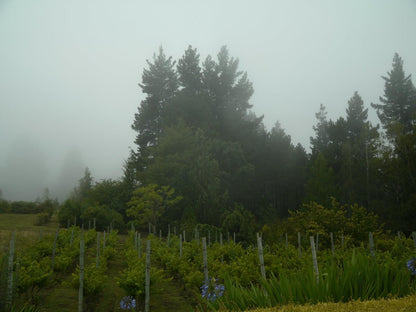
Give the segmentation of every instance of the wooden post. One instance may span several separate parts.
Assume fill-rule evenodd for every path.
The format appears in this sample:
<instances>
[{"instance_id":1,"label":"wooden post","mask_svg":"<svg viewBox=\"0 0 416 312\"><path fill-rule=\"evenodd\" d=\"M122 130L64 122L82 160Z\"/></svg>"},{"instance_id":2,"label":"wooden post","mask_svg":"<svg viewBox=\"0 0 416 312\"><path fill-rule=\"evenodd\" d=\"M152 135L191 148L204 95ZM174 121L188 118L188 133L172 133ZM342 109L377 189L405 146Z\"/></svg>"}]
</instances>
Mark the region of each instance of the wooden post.
<instances>
[{"instance_id":1,"label":"wooden post","mask_svg":"<svg viewBox=\"0 0 416 312\"><path fill-rule=\"evenodd\" d=\"M39 241L38 239L39 243L42 239L43 235L43 231L44 230L40 229L39 234Z\"/></svg>"},{"instance_id":2,"label":"wooden post","mask_svg":"<svg viewBox=\"0 0 416 312\"><path fill-rule=\"evenodd\" d=\"M70 246L72 246L74 234L74 227L72 227L71 234L70 242Z\"/></svg>"},{"instance_id":3,"label":"wooden post","mask_svg":"<svg viewBox=\"0 0 416 312\"><path fill-rule=\"evenodd\" d=\"M287 250L288 246L288 235L286 231L285 236L285 247Z\"/></svg>"},{"instance_id":4,"label":"wooden post","mask_svg":"<svg viewBox=\"0 0 416 312\"><path fill-rule=\"evenodd\" d=\"M171 236L170 231L170 224L168 230L167 243L167 247L171 246L170 245L170 234Z\"/></svg>"},{"instance_id":5,"label":"wooden post","mask_svg":"<svg viewBox=\"0 0 416 312\"><path fill-rule=\"evenodd\" d=\"M138 233L138 257L141 258L141 233Z\"/></svg>"},{"instance_id":6,"label":"wooden post","mask_svg":"<svg viewBox=\"0 0 416 312\"><path fill-rule=\"evenodd\" d=\"M106 231L104 231L103 238L103 251L105 249L106 245Z\"/></svg>"},{"instance_id":7,"label":"wooden post","mask_svg":"<svg viewBox=\"0 0 416 312\"><path fill-rule=\"evenodd\" d=\"M96 219L94 216L93 221L93 228L96 229Z\"/></svg>"},{"instance_id":8,"label":"wooden post","mask_svg":"<svg viewBox=\"0 0 416 312\"><path fill-rule=\"evenodd\" d=\"M179 244L180 254L180 258L182 258L182 234L180 234L179 237Z\"/></svg>"},{"instance_id":9,"label":"wooden post","mask_svg":"<svg viewBox=\"0 0 416 312\"><path fill-rule=\"evenodd\" d=\"M203 257L204 272L204 276L205 284L208 285L209 281L208 273L207 258L207 248L206 239L204 236L202 239Z\"/></svg>"},{"instance_id":10,"label":"wooden post","mask_svg":"<svg viewBox=\"0 0 416 312\"><path fill-rule=\"evenodd\" d=\"M312 255L313 264L314 270L316 277L317 283L319 283L319 273L317 259L316 253L314 240L314 236L310 236L310 240Z\"/></svg>"},{"instance_id":11,"label":"wooden post","mask_svg":"<svg viewBox=\"0 0 416 312\"><path fill-rule=\"evenodd\" d=\"M375 259L375 252L374 241L372 232L369 232L369 240L370 252L373 259Z\"/></svg>"},{"instance_id":12,"label":"wooden post","mask_svg":"<svg viewBox=\"0 0 416 312\"><path fill-rule=\"evenodd\" d=\"M150 240L147 240L146 257L146 266L145 285L145 312L149 312L150 294L150 259L151 245Z\"/></svg>"},{"instance_id":13,"label":"wooden post","mask_svg":"<svg viewBox=\"0 0 416 312\"><path fill-rule=\"evenodd\" d=\"M263 279L266 279L266 277L264 263L263 251L262 240L258 232L257 234L257 239L258 251L259 259L260 263L261 275Z\"/></svg>"},{"instance_id":14,"label":"wooden post","mask_svg":"<svg viewBox=\"0 0 416 312\"><path fill-rule=\"evenodd\" d=\"M52 258L51 269L53 272L54 268L54 262L56 251L57 240L59 235L59 226L55 235L54 244L53 242Z\"/></svg>"},{"instance_id":15,"label":"wooden post","mask_svg":"<svg viewBox=\"0 0 416 312\"><path fill-rule=\"evenodd\" d=\"M334 233L330 232L330 238L331 244L332 256L334 256L335 252L334 243L333 234Z\"/></svg>"},{"instance_id":16,"label":"wooden post","mask_svg":"<svg viewBox=\"0 0 416 312\"><path fill-rule=\"evenodd\" d=\"M96 266L98 269L99 265L100 249L100 234L101 233L97 232L97 246L96 261Z\"/></svg>"},{"instance_id":17,"label":"wooden post","mask_svg":"<svg viewBox=\"0 0 416 312\"><path fill-rule=\"evenodd\" d=\"M233 233L233 242L235 245L236 241L236 235L234 231Z\"/></svg>"},{"instance_id":18,"label":"wooden post","mask_svg":"<svg viewBox=\"0 0 416 312\"><path fill-rule=\"evenodd\" d=\"M8 263L8 274L6 302L6 308L10 309L12 308L13 300L13 268L15 248L15 232L13 232L12 235L10 242L9 256Z\"/></svg>"},{"instance_id":19,"label":"wooden post","mask_svg":"<svg viewBox=\"0 0 416 312\"><path fill-rule=\"evenodd\" d=\"M82 312L83 310L83 298L84 278L84 254L85 252L84 247L84 243L83 234L81 231L80 250L80 266L79 281L79 285L78 304L78 312Z\"/></svg>"},{"instance_id":20,"label":"wooden post","mask_svg":"<svg viewBox=\"0 0 416 312\"><path fill-rule=\"evenodd\" d=\"M301 234L302 233L298 232L298 251L299 257L300 259L302 254L301 243Z\"/></svg>"},{"instance_id":21,"label":"wooden post","mask_svg":"<svg viewBox=\"0 0 416 312\"><path fill-rule=\"evenodd\" d=\"M316 242L316 252L320 251L319 250L319 233L317 233Z\"/></svg>"},{"instance_id":22,"label":"wooden post","mask_svg":"<svg viewBox=\"0 0 416 312\"><path fill-rule=\"evenodd\" d=\"M416 248L416 232L412 232L413 242L414 240L415 250Z\"/></svg>"},{"instance_id":23,"label":"wooden post","mask_svg":"<svg viewBox=\"0 0 416 312\"><path fill-rule=\"evenodd\" d=\"M186 232L185 229L184 231L183 229L183 242L186 242L186 234L185 236Z\"/></svg>"}]
</instances>

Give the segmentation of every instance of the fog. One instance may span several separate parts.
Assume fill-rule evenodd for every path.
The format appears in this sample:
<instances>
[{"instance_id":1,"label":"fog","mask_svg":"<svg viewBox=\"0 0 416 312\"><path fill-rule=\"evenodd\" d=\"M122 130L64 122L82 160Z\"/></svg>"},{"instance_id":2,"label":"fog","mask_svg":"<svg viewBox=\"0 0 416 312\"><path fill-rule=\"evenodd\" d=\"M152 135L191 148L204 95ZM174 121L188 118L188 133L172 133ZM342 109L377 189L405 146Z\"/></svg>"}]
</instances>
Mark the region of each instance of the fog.
<instances>
[{"instance_id":1,"label":"fog","mask_svg":"<svg viewBox=\"0 0 416 312\"><path fill-rule=\"evenodd\" d=\"M221 46L227 45L232 56L239 58L241 70L246 70L255 90L251 103L256 114L264 116L264 123L269 130L277 120L295 144L300 142L309 152L309 140L320 103L326 106L329 118L335 119L344 115L348 99L358 90L367 108L383 94L384 82L381 77L390 69L395 51L404 59L404 68L407 74L416 74L416 43L414 32L416 28L416 1L256 1L68 1L44 0L34 1L0 0L0 187L4 198L11 200L34 200L48 187L53 197L65 198L88 166L96 181L106 178L119 178L122 174L122 166L129 153L129 147L134 148L135 133L130 127L143 95L138 85L147 61L162 45L166 54L178 60L189 44L197 48L203 60L209 54L215 57ZM373 123L379 123L374 110L370 108L369 115Z\"/></svg>"}]
</instances>

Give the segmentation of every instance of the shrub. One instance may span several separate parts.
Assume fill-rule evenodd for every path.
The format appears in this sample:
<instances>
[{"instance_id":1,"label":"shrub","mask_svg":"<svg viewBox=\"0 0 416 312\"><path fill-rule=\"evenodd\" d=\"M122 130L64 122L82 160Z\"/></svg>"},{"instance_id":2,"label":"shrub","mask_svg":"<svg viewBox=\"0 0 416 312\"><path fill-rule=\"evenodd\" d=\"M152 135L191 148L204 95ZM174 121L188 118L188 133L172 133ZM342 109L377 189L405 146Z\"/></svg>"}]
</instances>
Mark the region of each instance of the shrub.
<instances>
[{"instance_id":1,"label":"shrub","mask_svg":"<svg viewBox=\"0 0 416 312\"><path fill-rule=\"evenodd\" d=\"M47 224L50 220L51 219L51 215L50 214L46 212L43 212L36 215L35 225L39 226Z\"/></svg>"}]
</instances>

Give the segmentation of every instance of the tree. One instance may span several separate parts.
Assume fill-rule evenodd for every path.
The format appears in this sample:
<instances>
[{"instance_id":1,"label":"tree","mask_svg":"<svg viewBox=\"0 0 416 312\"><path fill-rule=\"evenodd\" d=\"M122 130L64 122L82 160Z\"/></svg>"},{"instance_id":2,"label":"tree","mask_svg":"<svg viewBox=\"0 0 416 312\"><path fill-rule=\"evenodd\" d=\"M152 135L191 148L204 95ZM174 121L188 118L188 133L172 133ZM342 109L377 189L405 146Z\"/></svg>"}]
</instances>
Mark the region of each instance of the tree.
<instances>
[{"instance_id":1,"label":"tree","mask_svg":"<svg viewBox=\"0 0 416 312\"><path fill-rule=\"evenodd\" d=\"M410 233L412 225L415 221L415 217L409 208L414 202L414 197L416 186L416 109L416 90L411 79L411 75L406 76L403 67L403 61L400 56L396 53L393 59L392 70L382 77L385 82L384 93L384 97L380 97L381 104L371 104L377 111L378 116L386 132L386 136L390 143L383 147L382 156L379 160L378 181L378 185L380 190L377 194L377 205L384 208L379 210L382 212L390 227L396 230L406 230Z\"/></svg>"},{"instance_id":2,"label":"tree","mask_svg":"<svg viewBox=\"0 0 416 312\"><path fill-rule=\"evenodd\" d=\"M91 173L88 167L86 167L84 173L84 177L79 180L78 185L73 191L71 197L76 200L81 200L87 197L90 190L92 189L93 185L93 179L91 175Z\"/></svg>"},{"instance_id":3,"label":"tree","mask_svg":"<svg viewBox=\"0 0 416 312\"><path fill-rule=\"evenodd\" d=\"M310 141L311 145L312 153L313 156L321 153L325 154L326 149L329 143L328 130L329 123L327 119L327 114L325 106L321 103L319 112L315 114L318 121L316 126L313 126L313 130L315 131L315 137L310 137Z\"/></svg>"},{"instance_id":4,"label":"tree","mask_svg":"<svg viewBox=\"0 0 416 312\"><path fill-rule=\"evenodd\" d=\"M395 128L395 124L401 124L400 133L405 134L411 133L416 120L416 90L411 79L411 75L406 76L406 75L403 69L403 61L400 56L396 53L393 59L392 70L387 75L382 77L385 81L384 97L379 97L381 104L371 104L377 111L378 116L390 139L394 139L397 135Z\"/></svg>"},{"instance_id":5,"label":"tree","mask_svg":"<svg viewBox=\"0 0 416 312\"><path fill-rule=\"evenodd\" d=\"M183 198L179 196L175 197L174 194L175 190L171 187L165 186L160 187L155 184L150 184L147 186L137 188L133 193L131 200L128 204L127 215L134 218L137 223L143 225L150 222L152 225L156 226L160 218L166 210L177 204Z\"/></svg>"},{"instance_id":6,"label":"tree","mask_svg":"<svg viewBox=\"0 0 416 312\"><path fill-rule=\"evenodd\" d=\"M173 98L177 91L178 87L178 78L174 67L175 63L171 57L167 58L164 53L161 46L158 54L153 56L153 62L147 61L149 69L144 69L142 77L142 83L139 85L147 96L141 103L137 113L135 115L135 119L132 125L132 129L138 132L135 142L138 146L138 154L147 156L145 152L148 146L156 145L158 137L162 131L162 122L161 118L162 112L169 101Z\"/></svg>"},{"instance_id":7,"label":"tree","mask_svg":"<svg viewBox=\"0 0 416 312\"><path fill-rule=\"evenodd\" d=\"M242 241L249 242L253 241L253 234L255 230L256 225L254 215L251 213L241 205L235 204L234 209L227 211L223 214L222 228L229 233L235 233L237 241Z\"/></svg>"},{"instance_id":8,"label":"tree","mask_svg":"<svg viewBox=\"0 0 416 312\"><path fill-rule=\"evenodd\" d=\"M329 206L331 202L331 197L336 197L337 193L335 184L335 180L332 169L328 168L326 160L322 153L319 153L316 158L312 165L310 174L307 182L306 189L306 195L305 202L310 202L312 201L325 206Z\"/></svg>"},{"instance_id":9,"label":"tree","mask_svg":"<svg viewBox=\"0 0 416 312\"><path fill-rule=\"evenodd\" d=\"M189 93L196 95L200 94L202 87L202 70L199 64L200 63L199 54L197 53L197 49L193 49L192 46L188 46L188 48L185 53L179 61L177 66L178 78L179 84L182 89L181 91Z\"/></svg>"},{"instance_id":10,"label":"tree","mask_svg":"<svg viewBox=\"0 0 416 312\"><path fill-rule=\"evenodd\" d=\"M172 220L180 220L184 215L185 211L193 210L192 214L197 217L201 223L216 223L220 220L217 211L221 205L222 195L225 191L220 188L220 181L221 173L218 163L212 154L213 142L206 138L202 130L198 130L194 131L179 121L176 126L166 128L164 134L160 139L159 144L151 149L152 154L154 158L148 160L146 170L139 176L145 185L147 185L155 183L159 185L168 185L174 188L178 194L184 197L180 205L182 211L172 211L168 212L169 216Z\"/></svg>"},{"instance_id":11,"label":"tree","mask_svg":"<svg viewBox=\"0 0 416 312\"><path fill-rule=\"evenodd\" d=\"M331 145L338 145L338 165L333 167L337 175L338 183L340 190L340 201L351 204L356 203L363 205L369 206L370 202L370 182L372 169L370 167L377 152L377 142L379 137L378 130L378 126L374 128L368 120L368 109L364 109L364 104L362 99L358 92L354 92L353 96L349 99L346 111L346 119L340 118L336 123L341 129L336 136L334 131L330 129Z\"/></svg>"},{"instance_id":12,"label":"tree","mask_svg":"<svg viewBox=\"0 0 416 312\"><path fill-rule=\"evenodd\" d=\"M364 104L362 99L356 90L353 95L348 102L348 106L346 110L347 118L346 117L347 127L347 132L349 140L358 140L362 138L363 134L366 130L365 128L368 124L367 117L368 119L368 109L364 109Z\"/></svg>"}]
</instances>

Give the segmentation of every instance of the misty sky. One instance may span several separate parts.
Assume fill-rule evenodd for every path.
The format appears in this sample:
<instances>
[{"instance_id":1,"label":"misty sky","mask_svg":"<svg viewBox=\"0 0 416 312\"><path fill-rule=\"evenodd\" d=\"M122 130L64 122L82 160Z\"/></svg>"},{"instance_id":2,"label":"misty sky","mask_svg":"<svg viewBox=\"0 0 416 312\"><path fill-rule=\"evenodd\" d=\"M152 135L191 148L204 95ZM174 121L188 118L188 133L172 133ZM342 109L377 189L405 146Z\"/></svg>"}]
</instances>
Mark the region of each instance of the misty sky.
<instances>
[{"instance_id":1,"label":"misty sky","mask_svg":"<svg viewBox=\"0 0 416 312\"><path fill-rule=\"evenodd\" d=\"M128 157L129 146L135 148L133 142L135 135L130 126L143 95L138 85L145 63L162 44L166 54L179 59L189 44L197 48L203 61L208 54L215 56L222 45L227 45L231 55L240 59L240 69L247 71L256 91L252 99L253 111L258 115L264 115L264 123L269 130L277 120L295 144L299 142L309 151L309 137L314 134L312 127L316 122L315 115L321 102L327 107L329 118L335 119L344 115L348 99L358 90L368 108L383 92L384 82L380 77L390 70L394 53L398 52L404 60L404 68L408 74L416 75L416 0L369 1L240 1L131 1L81 0L77 1L43 0L32 1L0 0L0 186L4 198L31 200L42 194L44 188L49 187L53 196L64 197L83 173L84 168L88 166L96 180L121 177L123 161ZM374 110L369 108L372 123L378 123Z\"/></svg>"}]
</instances>

